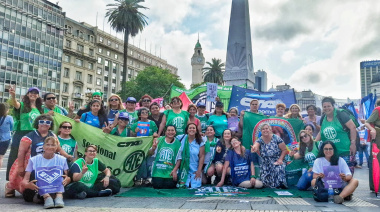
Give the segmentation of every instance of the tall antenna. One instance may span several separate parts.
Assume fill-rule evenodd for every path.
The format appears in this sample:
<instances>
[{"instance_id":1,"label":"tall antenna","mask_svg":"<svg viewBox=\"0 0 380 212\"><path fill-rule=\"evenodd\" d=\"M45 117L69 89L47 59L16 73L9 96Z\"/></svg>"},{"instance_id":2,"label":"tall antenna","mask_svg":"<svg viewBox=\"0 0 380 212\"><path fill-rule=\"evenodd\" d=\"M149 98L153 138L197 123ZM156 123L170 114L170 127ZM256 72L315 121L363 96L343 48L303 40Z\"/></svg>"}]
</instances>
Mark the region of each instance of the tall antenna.
<instances>
[{"instance_id":1,"label":"tall antenna","mask_svg":"<svg viewBox=\"0 0 380 212\"><path fill-rule=\"evenodd\" d=\"M98 11L96 14L96 28L98 25Z\"/></svg>"}]
</instances>

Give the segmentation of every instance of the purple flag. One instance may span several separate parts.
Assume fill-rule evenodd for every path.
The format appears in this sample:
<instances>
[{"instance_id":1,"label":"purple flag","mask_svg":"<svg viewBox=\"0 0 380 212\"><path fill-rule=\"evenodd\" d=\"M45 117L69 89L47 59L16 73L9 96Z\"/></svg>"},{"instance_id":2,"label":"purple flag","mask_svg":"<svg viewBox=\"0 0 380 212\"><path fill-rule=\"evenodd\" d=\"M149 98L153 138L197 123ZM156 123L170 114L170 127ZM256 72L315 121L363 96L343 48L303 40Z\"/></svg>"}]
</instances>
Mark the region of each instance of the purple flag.
<instances>
[{"instance_id":1,"label":"purple flag","mask_svg":"<svg viewBox=\"0 0 380 212\"><path fill-rule=\"evenodd\" d=\"M324 166L323 169L324 173L324 177L323 179L325 187L325 188L329 188L329 185L332 185L332 188L341 188L342 186L342 180L339 175L340 174L338 166Z\"/></svg>"},{"instance_id":2,"label":"purple flag","mask_svg":"<svg viewBox=\"0 0 380 212\"><path fill-rule=\"evenodd\" d=\"M37 182L37 186L39 187L39 194L42 195L47 193L51 193L64 192L64 188L62 182L63 182L63 178L62 176L63 172L62 167L58 166L54 166L50 167L38 167L35 173L36 178Z\"/></svg>"}]
</instances>

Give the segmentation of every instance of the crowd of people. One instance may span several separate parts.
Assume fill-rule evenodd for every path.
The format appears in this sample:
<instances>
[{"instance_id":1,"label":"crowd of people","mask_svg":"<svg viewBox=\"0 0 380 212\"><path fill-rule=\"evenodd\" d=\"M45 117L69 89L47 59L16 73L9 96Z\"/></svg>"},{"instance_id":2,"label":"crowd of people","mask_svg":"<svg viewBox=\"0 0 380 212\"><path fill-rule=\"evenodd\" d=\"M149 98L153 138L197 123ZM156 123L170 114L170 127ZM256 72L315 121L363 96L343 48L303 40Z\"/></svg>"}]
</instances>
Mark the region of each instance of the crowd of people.
<instances>
[{"instance_id":1,"label":"crowd of people","mask_svg":"<svg viewBox=\"0 0 380 212\"><path fill-rule=\"evenodd\" d=\"M296 187L301 190L311 190L317 178L325 178L323 166L339 166L340 176L343 182L341 192L334 197L335 203L341 203L351 195L358 185L358 180L354 179L354 157L357 147L357 129L350 117L335 107L334 99L327 97L322 100L323 115L318 117L316 105L308 105L306 118L302 116L300 107L296 104L291 105L286 113L287 106L282 103L276 105L276 117L302 120L305 128L297 135L299 139L299 147L289 151L282 137L276 133L278 126L272 126L267 123L262 124L260 137L247 150L242 144L244 118L247 111L239 112L237 108L232 108L225 113L223 102L216 101L214 113L206 113L206 105L202 102L190 105L186 111L182 109L182 100L177 97L172 98L165 111L161 113L159 104L152 102L153 98L146 94L138 101L133 97L128 97L125 102L116 94L111 95L104 104L101 92L92 93L92 100L75 114L73 105L69 103L69 111L62 107L58 106L55 94L47 93L41 98L39 88L31 87L20 102L15 97L15 87L11 86L9 90L14 117L8 116L9 106L4 103L0 103L0 165L11 140L7 171L7 182L5 186L5 197L15 197L15 190L22 194L25 201L45 203L43 208L64 207L63 199L70 198L82 199L92 197L109 196L119 192L121 184L102 161L97 158L97 147L93 145L86 147L83 158L78 157L77 144L71 133L73 125L67 121L59 123L57 136L53 133L54 123L52 116L57 113L100 129L105 133L123 137L153 136L152 144L134 179L135 186L151 186L156 189L197 188L207 184L218 186L229 185L247 188L269 188L288 189L286 171L287 157L293 160L301 160L308 164L308 169L302 173ZM60 185L53 194L40 189L35 174L42 167L46 168L53 167L58 168L64 177L59 181ZM376 126L380 126L379 110L375 110L365 125L370 131L370 135L374 139L380 135ZM259 111L260 101L254 98L250 103L249 113L264 115ZM143 123L149 128L138 128ZM138 103L139 109L135 110Z\"/></svg>"}]
</instances>

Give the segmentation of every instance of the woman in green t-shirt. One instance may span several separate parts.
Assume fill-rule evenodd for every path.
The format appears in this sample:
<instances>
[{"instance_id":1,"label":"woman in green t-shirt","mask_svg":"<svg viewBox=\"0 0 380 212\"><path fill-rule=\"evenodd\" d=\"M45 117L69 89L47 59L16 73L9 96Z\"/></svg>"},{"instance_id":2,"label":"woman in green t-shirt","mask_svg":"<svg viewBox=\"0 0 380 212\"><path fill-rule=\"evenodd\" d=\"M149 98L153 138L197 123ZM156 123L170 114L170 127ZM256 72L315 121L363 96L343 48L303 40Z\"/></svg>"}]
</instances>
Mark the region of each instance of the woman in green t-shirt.
<instances>
[{"instance_id":1,"label":"woman in green t-shirt","mask_svg":"<svg viewBox=\"0 0 380 212\"><path fill-rule=\"evenodd\" d=\"M43 114L42 99L39 95L40 91L37 87L33 87L29 88L27 92L22 99L22 102L19 102L16 98L16 90L15 85L10 85L9 92L11 96L11 104L14 108L13 114L15 123L14 129L15 133L12 139L11 148L8 160L7 171L6 176L6 180L9 180L9 172L12 165L16 159L18 155L18 151L20 143L21 138L30 132L34 130L33 125L34 120L41 114Z\"/></svg>"},{"instance_id":2,"label":"woman in green t-shirt","mask_svg":"<svg viewBox=\"0 0 380 212\"><path fill-rule=\"evenodd\" d=\"M227 114L223 111L224 106L222 102L216 102L215 106L215 110L213 115L211 116L210 117L207 123L207 125L213 125L215 129L215 135L218 139L219 138L223 135L223 131L226 129L228 129L228 123Z\"/></svg>"},{"instance_id":3,"label":"woman in green t-shirt","mask_svg":"<svg viewBox=\"0 0 380 212\"><path fill-rule=\"evenodd\" d=\"M181 142L175 138L176 133L176 129L174 125L170 125L166 127L165 136L158 138L154 138L152 147L147 154L152 155L154 162L152 166L152 182L153 188L158 189L169 189L176 188L177 180L177 173L180 163L177 159L177 155L179 150L181 146Z\"/></svg>"},{"instance_id":4,"label":"woman in green t-shirt","mask_svg":"<svg viewBox=\"0 0 380 212\"><path fill-rule=\"evenodd\" d=\"M67 121L63 121L59 126L58 137L60 144L61 147L66 153L74 158L73 161L74 161L78 158L77 151L77 143L76 141L71 134L72 129L72 125L71 123ZM67 163L70 165L71 167L71 163Z\"/></svg>"},{"instance_id":5,"label":"woman in green t-shirt","mask_svg":"<svg viewBox=\"0 0 380 212\"><path fill-rule=\"evenodd\" d=\"M162 121L159 127L158 135L160 135L163 131L165 127L166 126L170 125L174 125L175 126L177 130L176 135L186 134L185 129L188 123L189 116L188 112L181 109L183 105L182 100L178 97L172 97L170 105L172 109L171 109L164 111L164 115L162 119Z\"/></svg>"}]
</instances>

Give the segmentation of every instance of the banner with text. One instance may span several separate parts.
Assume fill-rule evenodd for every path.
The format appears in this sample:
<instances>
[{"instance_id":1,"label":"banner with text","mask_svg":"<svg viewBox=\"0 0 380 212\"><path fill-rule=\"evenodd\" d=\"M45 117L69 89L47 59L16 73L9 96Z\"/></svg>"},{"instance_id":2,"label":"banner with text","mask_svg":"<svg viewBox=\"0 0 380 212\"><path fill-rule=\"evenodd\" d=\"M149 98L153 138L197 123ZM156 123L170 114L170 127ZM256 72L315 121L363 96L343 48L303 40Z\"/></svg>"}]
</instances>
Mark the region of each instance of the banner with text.
<instances>
[{"instance_id":1,"label":"banner with text","mask_svg":"<svg viewBox=\"0 0 380 212\"><path fill-rule=\"evenodd\" d=\"M241 111L245 110L246 111L250 111L250 103L252 99L258 99L260 103L259 111L266 115L276 115L276 105L280 103L284 103L287 107L291 107L289 106L296 103L295 93L293 89L286 90L284 91L264 92L248 89L236 86L233 86L230 100L228 110L232 107L237 107Z\"/></svg>"},{"instance_id":2,"label":"banner with text","mask_svg":"<svg viewBox=\"0 0 380 212\"><path fill-rule=\"evenodd\" d=\"M94 127L84 123L78 123L71 119L56 113L53 115L56 130L61 122L66 121L70 122L73 127L71 134L78 143L78 151L79 157L83 157L85 148L91 144L96 145L98 149L97 158L102 162L110 169L112 174L119 179L123 187L129 187L133 186L133 179L137 171L141 165L144 159L147 155L147 153L152 144L153 137L124 137L116 136L105 133L100 129Z\"/></svg>"}]
</instances>

